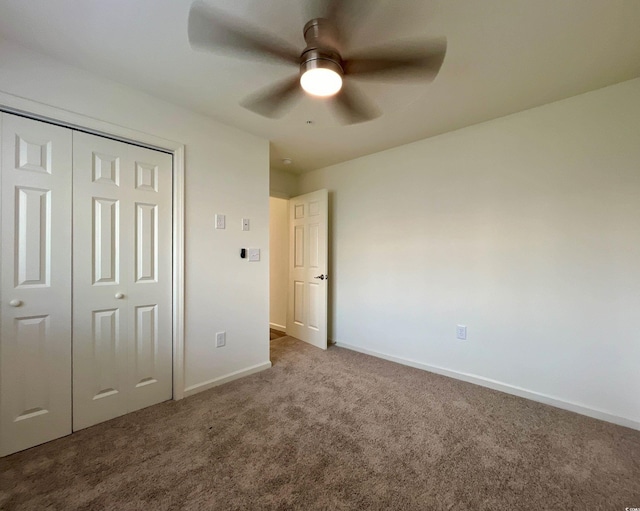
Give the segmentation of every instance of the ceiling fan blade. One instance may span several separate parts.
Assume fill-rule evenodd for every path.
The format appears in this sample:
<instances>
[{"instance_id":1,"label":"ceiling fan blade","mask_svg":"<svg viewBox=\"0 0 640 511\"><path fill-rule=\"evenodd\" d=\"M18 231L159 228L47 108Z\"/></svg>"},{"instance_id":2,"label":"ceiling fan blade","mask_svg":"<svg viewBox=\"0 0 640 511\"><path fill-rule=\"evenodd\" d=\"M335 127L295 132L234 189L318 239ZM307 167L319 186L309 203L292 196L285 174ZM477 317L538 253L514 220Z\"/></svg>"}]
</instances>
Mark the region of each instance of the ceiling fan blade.
<instances>
[{"instance_id":1,"label":"ceiling fan blade","mask_svg":"<svg viewBox=\"0 0 640 511\"><path fill-rule=\"evenodd\" d=\"M339 93L332 97L332 102L339 114L344 120L346 124L354 124L368 121L380 116L381 112L374 103L369 100L360 90L357 86L345 80Z\"/></svg>"},{"instance_id":2,"label":"ceiling fan blade","mask_svg":"<svg viewBox=\"0 0 640 511\"><path fill-rule=\"evenodd\" d=\"M379 0L310 0L307 4L306 14L308 19L321 17L332 21L335 28L338 34L338 50L343 51L345 46L348 44L350 37L371 11L373 11L379 2Z\"/></svg>"},{"instance_id":3,"label":"ceiling fan blade","mask_svg":"<svg viewBox=\"0 0 640 511\"><path fill-rule=\"evenodd\" d=\"M276 118L280 117L285 113L292 101L302 95L302 91L299 81L299 75L295 75L278 83L249 97L241 103L242 106L262 116L270 118Z\"/></svg>"},{"instance_id":4,"label":"ceiling fan blade","mask_svg":"<svg viewBox=\"0 0 640 511\"><path fill-rule=\"evenodd\" d=\"M269 57L297 65L299 64L300 52L294 47L272 35L266 34L246 23L232 18L198 0L191 5L188 22L188 30L189 42L194 49L209 51L231 50L248 57L259 58Z\"/></svg>"},{"instance_id":5,"label":"ceiling fan blade","mask_svg":"<svg viewBox=\"0 0 640 511\"><path fill-rule=\"evenodd\" d=\"M433 80L438 73L443 63L447 47L446 38L427 41L395 44L387 47L365 50L367 51L343 60L343 69L345 74L353 77L379 79L390 78L394 79L415 77L417 78Z\"/></svg>"},{"instance_id":6,"label":"ceiling fan blade","mask_svg":"<svg viewBox=\"0 0 640 511\"><path fill-rule=\"evenodd\" d=\"M347 0L324 0L325 8L325 14L326 18L336 21L341 21L344 17L348 15L349 9L348 9L350 2Z\"/></svg>"}]
</instances>

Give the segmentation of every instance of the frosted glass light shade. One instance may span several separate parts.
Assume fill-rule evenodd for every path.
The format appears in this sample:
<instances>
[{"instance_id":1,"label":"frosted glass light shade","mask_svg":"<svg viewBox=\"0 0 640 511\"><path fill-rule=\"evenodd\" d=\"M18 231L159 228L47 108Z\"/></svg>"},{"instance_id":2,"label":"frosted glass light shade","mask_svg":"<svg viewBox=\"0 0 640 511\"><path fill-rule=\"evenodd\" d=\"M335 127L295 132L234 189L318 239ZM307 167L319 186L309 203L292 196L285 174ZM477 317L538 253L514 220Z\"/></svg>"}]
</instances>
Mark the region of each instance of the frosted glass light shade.
<instances>
[{"instance_id":1,"label":"frosted glass light shade","mask_svg":"<svg viewBox=\"0 0 640 511\"><path fill-rule=\"evenodd\" d=\"M310 94L323 97L334 95L342 88L342 77L336 72L330 69L319 67L306 70L300 78L300 83L303 89Z\"/></svg>"}]
</instances>

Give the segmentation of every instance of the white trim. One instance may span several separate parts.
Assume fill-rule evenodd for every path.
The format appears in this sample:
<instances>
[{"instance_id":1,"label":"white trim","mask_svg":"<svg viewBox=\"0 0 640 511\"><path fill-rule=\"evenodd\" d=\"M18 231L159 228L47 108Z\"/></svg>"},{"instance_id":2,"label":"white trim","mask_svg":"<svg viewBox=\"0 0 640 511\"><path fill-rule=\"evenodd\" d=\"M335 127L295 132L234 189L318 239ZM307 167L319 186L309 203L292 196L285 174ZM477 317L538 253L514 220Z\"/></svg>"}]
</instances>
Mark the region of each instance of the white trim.
<instances>
[{"instance_id":1,"label":"white trim","mask_svg":"<svg viewBox=\"0 0 640 511\"><path fill-rule=\"evenodd\" d=\"M281 325L274 323L270 323L269 325L270 329L273 329L286 333L286 326Z\"/></svg>"},{"instance_id":2,"label":"white trim","mask_svg":"<svg viewBox=\"0 0 640 511\"><path fill-rule=\"evenodd\" d=\"M0 109L8 113L19 115L86 132L100 136L106 136L118 140L145 146L154 149L158 149L175 154L176 150L184 146L181 143L136 130L114 124L81 114L10 94L0 91Z\"/></svg>"},{"instance_id":3,"label":"white trim","mask_svg":"<svg viewBox=\"0 0 640 511\"><path fill-rule=\"evenodd\" d=\"M640 421L614 415L604 411L560 399L551 396L483 377L427 364L413 360L395 356L342 342L336 342L336 346L355 351L408 366L449 377L528 399L597 419L634 429L640 430Z\"/></svg>"},{"instance_id":4,"label":"white trim","mask_svg":"<svg viewBox=\"0 0 640 511\"><path fill-rule=\"evenodd\" d=\"M184 398L212 388L249 375L271 368L272 364L268 361L248 368L233 372L227 375L210 380L185 388L184 393Z\"/></svg>"},{"instance_id":5,"label":"white trim","mask_svg":"<svg viewBox=\"0 0 640 511\"><path fill-rule=\"evenodd\" d=\"M185 156L183 144L143 132L117 125L84 115L0 91L0 110L83 131L168 152L173 155L173 313L173 400L184 398L184 173L185 169L184 160Z\"/></svg>"},{"instance_id":6,"label":"white trim","mask_svg":"<svg viewBox=\"0 0 640 511\"><path fill-rule=\"evenodd\" d=\"M173 257L173 400L181 400L184 396L184 377L185 373L184 362L184 239L185 232L184 207L184 146L180 145L174 152L173 157Z\"/></svg>"}]
</instances>

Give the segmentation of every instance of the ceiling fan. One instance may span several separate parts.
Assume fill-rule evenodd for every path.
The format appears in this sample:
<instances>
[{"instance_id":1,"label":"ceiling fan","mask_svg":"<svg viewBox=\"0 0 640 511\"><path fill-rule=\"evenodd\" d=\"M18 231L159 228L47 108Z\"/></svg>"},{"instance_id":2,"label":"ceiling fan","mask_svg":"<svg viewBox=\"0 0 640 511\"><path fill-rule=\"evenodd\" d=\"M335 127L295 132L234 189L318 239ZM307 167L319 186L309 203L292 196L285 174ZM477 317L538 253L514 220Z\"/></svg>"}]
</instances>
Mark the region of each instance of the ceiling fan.
<instances>
[{"instance_id":1,"label":"ceiling fan","mask_svg":"<svg viewBox=\"0 0 640 511\"><path fill-rule=\"evenodd\" d=\"M237 19L232 18L201 1L193 3L190 9L188 27L189 42L194 49L217 52L232 52L238 55L260 59L269 58L298 67L300 72L251 96L240 104L246 108L265 117L274 118L280 117L293 100L299 98L305 93L324 98L336 108L347 125L367 121L378 117L381 113L375 104L363 95L352 79L401 79L417 77L427 80L433 80L441 68L446 51L446 38L434 39L418 42L396 44L380 48L376 48L350 55L344 49L353 21L348 15L349 9L359 4L354 0L324 0L326 16L312 19L305 24L302 32L307 46L301 51L276 37Z\"/></svg>"}]
</instances>

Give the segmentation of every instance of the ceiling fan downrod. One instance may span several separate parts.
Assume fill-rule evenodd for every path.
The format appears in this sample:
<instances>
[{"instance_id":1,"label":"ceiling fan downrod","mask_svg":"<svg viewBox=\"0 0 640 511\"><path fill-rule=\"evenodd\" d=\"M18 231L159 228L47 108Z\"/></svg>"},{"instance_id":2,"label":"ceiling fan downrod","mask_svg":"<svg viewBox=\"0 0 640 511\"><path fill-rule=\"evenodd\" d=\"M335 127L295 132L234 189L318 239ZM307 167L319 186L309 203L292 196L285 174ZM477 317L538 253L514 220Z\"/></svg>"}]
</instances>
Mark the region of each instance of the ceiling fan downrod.
<instances>
[{"instance_id":1,"label":"ceiling fan downrod","mask_svg":"<svg viewBox=\"0 0 640 511\"><path fill-rule=\"evenodd\" d=\"M335 94L341 89L344 73L341 56L337 49L337 36L335 28L331 21L323 18L315 18L306 23L303 32L305 41L307 45L300 57L300 83L307 92L319 96L330 96Z\"/></svg>"}]
</instances>

